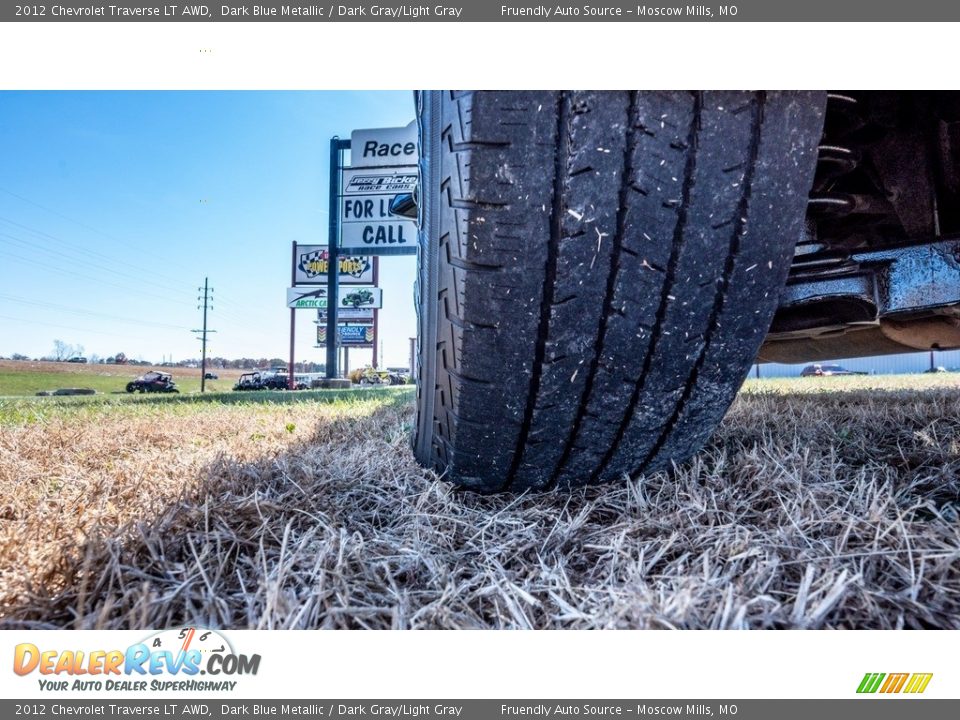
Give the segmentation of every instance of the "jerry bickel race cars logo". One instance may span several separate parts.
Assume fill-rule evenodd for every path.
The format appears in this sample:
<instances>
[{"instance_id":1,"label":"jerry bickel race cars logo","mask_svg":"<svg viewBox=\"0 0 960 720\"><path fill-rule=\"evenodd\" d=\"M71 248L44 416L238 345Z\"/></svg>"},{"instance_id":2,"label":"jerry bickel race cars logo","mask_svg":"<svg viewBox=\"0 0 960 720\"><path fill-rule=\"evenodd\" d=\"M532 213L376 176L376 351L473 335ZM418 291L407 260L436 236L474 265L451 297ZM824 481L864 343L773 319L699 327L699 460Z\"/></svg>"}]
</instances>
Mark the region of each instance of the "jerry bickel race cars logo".
<instances>
[{"instance_id":1,"label":"jerry bickel race cars logo","mask_svg":"<svg viewBox=\"0 0 960 720\"><path fill-rule=\"evenodd\" d=\"M933 673L872 673L868 672L864 676L857 689L857 694L872 694L876 693L885 694L921 694L925 691L933 676Z\"/></svg>"},{"instance_id":2,"label":"jerry bickel race cars logo","mask_svg":"<svg viewBox=\"0 0 960 720\"><path fill-rule=\"evenodd\" d=\"M238 654L224 635L213 630L194 627L184 627L160 632L122 650L42 649L31 643L19 643L15 648L13 669L18 676L28 676L37 672L40 689L46 691L113 691L117 692L170 691L232 691L238 683L233 677L257 675L262 656ZM202 681L196 676L205 676Z\"/></svg>"}]
</instances>

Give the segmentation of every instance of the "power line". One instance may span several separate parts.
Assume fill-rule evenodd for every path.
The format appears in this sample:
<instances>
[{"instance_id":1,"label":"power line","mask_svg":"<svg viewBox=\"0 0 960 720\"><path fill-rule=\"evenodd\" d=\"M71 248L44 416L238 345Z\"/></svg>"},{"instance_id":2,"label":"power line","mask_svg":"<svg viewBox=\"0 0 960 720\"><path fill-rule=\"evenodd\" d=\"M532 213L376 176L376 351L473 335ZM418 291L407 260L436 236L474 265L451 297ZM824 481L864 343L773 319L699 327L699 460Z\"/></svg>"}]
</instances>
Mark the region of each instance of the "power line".
<instances>
[{"instance_id":1,"label":"power line","mask_svg":"<svg viewBox=\"0 0 960 720\"><path fill-rule=\"evenodd\" d=\"M119 334L81 328L59 324L33 320L28 320L11 316L0 315L0 319L3 319L33 325L41 325L63 329L71 330L76 332L91 333L111 336L116 337L127 337L129 336Z\"/></svg>"},{"instance_id":2,"label":"power line","mask_svg":"<svg viewBox=\"0 0 960 720\"><path fill-rule=\"evenodd\" d=\"M111 264L116 264L115 258L85 247L81 249L72 243L59 237L22 223L0 216L0 221L12 225L33 235L52 241L73 251L81 253L84 260L88 263L87 256L93 256ZM179 279L175 279L155 272L155 276L164 277L177 284L178 287L187 288L188 284ZM50 252L63 253L67 251L57 249ZM125 271L128 269L126 265L118 265ZM8 234L7 237L15 237Z\"/></svg>"},{"instance_id":3,"label":"power line","mask_svg":"<svg viewBox=\"0 0 960 720\"><path fill-rule=\"evenodd\" d=\"M4 299L10 302L56 310L65 313L95 317L116 321L161 328L165 329L184 330L184 327L166 323L159 323L141 319L127 318L108 314L82 310L52 303L48 303L29 300L24 298L0 293L0 299Z\"/></svg>"},{"instance_id":4,"label":"power line","mask_svg":"<svg viewBox=\"0 0 960 720\"><path fill-rule=\"evenodd\" d=\"M169 297L151 293L138 288L113 282L81 273L64 270L60 268L52 267L42 261L24 257L0 248L0 253L18 262L24 263L39 267L48 272L52 272L70 277L79 277L100 285L105 285L129 292L135 293L139 296L154 298L166 302L184 305L190 305L189 301L183 300L177 300Z\"/></svg>"},{"instance_id":5,"label":"power line","mask_svg":"<svg viewBox=\"0 0 960 720\"><path fill-rule=\"evenodd\" d=\"M39 260L27 258L4 250L2 251L10 257L42 268L46 271L51 271L66 275L89 279L100 284L107 285L143 296L183 305L190 305L188 301L175 299L145 291L140 288L111 282L74 271L66 271ZM72 257L59 250L51 249L8 233L0 232L0 236L8 238L24 248L31 250L39 250L57 258L64 256L73 261L87 266L96 271L106 272L126 278L130 273L113 270L81 258ZM268 336L263 331L251 326L249 315L256 314L265 320L267 316L262 310L248 311L243 315L227 309L225 321L243 328L248 332ZM173 292L177 291L165 285L150 282L154 286ZM29 232L36 232L18 223L12 223L24 228ZM1 217L0 221L12 222ZM235 300L233 304L240 305Z\"/></svg>"},{"instance_id":6,"label":"power line","mask_svg":"<svg viewBox=\"0 0 960 720\"><path fill-rule=\"evenodd\" d=\"M135 294L139 297L151 298L179 305L190 305L189 300L180 300L164 295L148 292L139 288L114 282L82 273L72 271L50 266L40 261L18 255L0 247L0 254L18 262L25 263L41 268L48 272L52 272L69 277L77 277L85 279L100 285L104 285ZM245 332L257 334L267 337L267 333L255 325L251 325L249 317L230 310L228 305L226 310L222 306L220 311L226 313L224 321L232 325L243 328Z\"/></svg>"},{"instance_id":7,"label":"power line","mask_svg":"<svg viewBox=\"0 0 960 720\"><path fill-rule=\"evenodd\" d=\"M123 245L131 244L113 235L102 231L83 222L70 217L51 208L36 202L0 186L0 191L25 203L31 205L77 225L89 231ZM189 270L184 266L180 266L184 271ZM182 282L178 279L173 282Z\"/></svg>"},{"instance_id":8,"label":"power line","mask_svg":"<svg viewBox=\"0 0 960 720\"><path fill-rule=\"evenodd\" d=\"M83 257L79 257L69 252L52 248L45 246L40 242L25 239L0 231L0 236L11 239L31 250L39 250L60 257L65 257L75 263L125 278L131 277L129 268L118 270L93 262ZM166 291L183 292L183 289L178 289L162 283L158 283L148 278L137 278L137 282L152 285ZM29 228L25 228L29 232L37 233Z\"/></svg>"},{"instance_id":9,"label":"power line","mask_svg":"<svg viewBox=\"0 0 960 720\"><path fill-rule=\"evenodd\" d=\"M41 261L25 258L10 252L5 249L0 249L0 254L11 259L16 262L24 263L42 268L48 272L52 272L70 277L80 277L102 285L111 287L135 294L139 297L151 298L178 305L193 305L188 301L175 299L155 294L136 288L108 281L101 278L96 278L80 273L68 271L53 267ZM263 338L271 337L268 333L255 325L251 325L249 318L243 317L236 313L228 310L226 316L222 318L223 322L238 328L242 328L245 333L257 335Z\"/></svg>"}]
</instances>

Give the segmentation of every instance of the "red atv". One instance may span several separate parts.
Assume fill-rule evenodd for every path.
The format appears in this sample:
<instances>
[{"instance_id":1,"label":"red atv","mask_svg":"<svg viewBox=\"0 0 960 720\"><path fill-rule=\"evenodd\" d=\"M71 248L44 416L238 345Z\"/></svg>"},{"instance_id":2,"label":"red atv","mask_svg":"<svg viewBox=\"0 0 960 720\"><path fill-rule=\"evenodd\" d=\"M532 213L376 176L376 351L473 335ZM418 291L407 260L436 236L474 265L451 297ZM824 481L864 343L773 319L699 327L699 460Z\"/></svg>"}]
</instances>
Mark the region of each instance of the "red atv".
<instances>
[{"instance_id":1,"label":"red atv","mask_svg":"<svg viewBox=\"0 0 960 720\"><path fill-rule=\"evenodd\" d=\"M152 371L144 374L126 385L126 393L132 393L138 390L140 393L149 392L172 393L179 393L171 374L157 371Z\"/></svg>"}]
</instances>

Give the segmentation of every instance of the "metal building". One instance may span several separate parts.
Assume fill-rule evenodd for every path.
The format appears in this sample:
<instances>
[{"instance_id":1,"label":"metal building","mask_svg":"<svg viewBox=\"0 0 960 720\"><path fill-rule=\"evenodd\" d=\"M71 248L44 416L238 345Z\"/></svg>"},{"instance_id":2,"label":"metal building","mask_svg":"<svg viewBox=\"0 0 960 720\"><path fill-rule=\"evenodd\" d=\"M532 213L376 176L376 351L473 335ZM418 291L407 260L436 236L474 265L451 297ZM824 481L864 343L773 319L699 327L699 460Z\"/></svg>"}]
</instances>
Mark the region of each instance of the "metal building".
<instances>
[{"instance_id":1,"label":"metal building","mask_svg":"<svg viewBox=\"0 0 960 720\"><path fill-rule=\"evenodd\" d=\"M943 367L951 371L960 371L960 350L907 353L873 357L847 358L817 362L821 364L838 364L849 370L874 374L889 374L922 373L931 367ZM765 363L753 366L750 377L798 377L802 369L810 363L793 364L771 363Z\"/></svg>"}]
</instances>

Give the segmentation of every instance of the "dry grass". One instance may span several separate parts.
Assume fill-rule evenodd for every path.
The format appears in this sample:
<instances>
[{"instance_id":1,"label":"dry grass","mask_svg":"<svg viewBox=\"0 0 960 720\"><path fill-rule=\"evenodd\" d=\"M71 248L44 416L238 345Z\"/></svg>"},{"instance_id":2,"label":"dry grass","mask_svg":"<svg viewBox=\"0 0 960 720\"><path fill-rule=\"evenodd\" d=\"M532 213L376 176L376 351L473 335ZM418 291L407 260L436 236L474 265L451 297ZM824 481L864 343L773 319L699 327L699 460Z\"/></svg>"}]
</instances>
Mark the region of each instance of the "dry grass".
<instances>
[{"instance_id":1,"label":"dry grass","mask_svg":"<svg viewBox=\"0 0 960 720\"><path fill-rule=\"evenodd\" d=\"M585 628L626 627L740 628L745 627L960 628L960 389L862 391L852 379L828 394L786 391L776 383L756 384L740 397L708 448L678 472L564 496L482 497L460 493L417 466L408 450L409 394L335 405L196 407L173 416L169 405L59 418L0 427L0 614L2 627L164 627L183 623L232 628Z\"/></svg>"}]
</instances>

